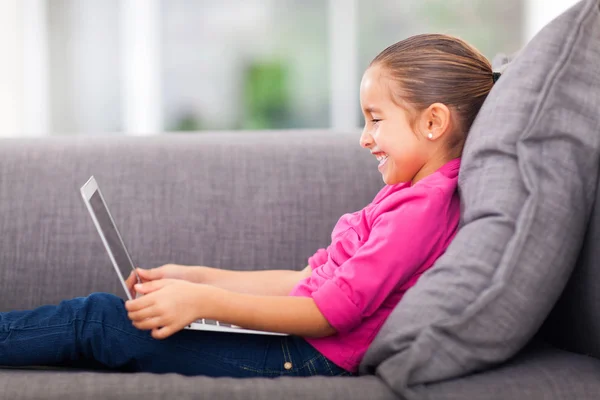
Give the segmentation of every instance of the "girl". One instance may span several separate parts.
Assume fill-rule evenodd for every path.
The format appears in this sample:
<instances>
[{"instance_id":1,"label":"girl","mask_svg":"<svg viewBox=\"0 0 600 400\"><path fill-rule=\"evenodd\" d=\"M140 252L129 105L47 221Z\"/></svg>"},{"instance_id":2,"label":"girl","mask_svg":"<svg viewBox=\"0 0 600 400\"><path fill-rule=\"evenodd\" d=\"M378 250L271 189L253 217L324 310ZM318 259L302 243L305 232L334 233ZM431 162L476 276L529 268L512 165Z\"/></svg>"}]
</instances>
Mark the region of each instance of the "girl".
<instances>
[{"instance_id":1,"label":"girl","mask_svg":"<svg viewBox=\"0 0 600 400\"><path fill-rule=\"evenodd\" d=\"M379 161L378 168L386 185L364 209L341 217L333 230L331 245L314 253L304 271L229 271L206 267L189 267L171 264L150 270L138 269L144 283L133 286L133 274L127 281L129 288L145 295L127 302L109 293L97 293L30 310L0 313L0 365L54 365L196 375L243 377L294 375L355 375L363 355L390 313L406 292L446 249L456 232L459 220L459 199L456 191L460 157L467 132L494 82L490 63L476 50L459 39L442 35L418 35L390 46L374 59L364 74L360 87L360 99L365 119L360 144ZM197 318L215 319L252 329L289 333L289 336L258 335L182 330Z\"/></svg>"}]
</instances>

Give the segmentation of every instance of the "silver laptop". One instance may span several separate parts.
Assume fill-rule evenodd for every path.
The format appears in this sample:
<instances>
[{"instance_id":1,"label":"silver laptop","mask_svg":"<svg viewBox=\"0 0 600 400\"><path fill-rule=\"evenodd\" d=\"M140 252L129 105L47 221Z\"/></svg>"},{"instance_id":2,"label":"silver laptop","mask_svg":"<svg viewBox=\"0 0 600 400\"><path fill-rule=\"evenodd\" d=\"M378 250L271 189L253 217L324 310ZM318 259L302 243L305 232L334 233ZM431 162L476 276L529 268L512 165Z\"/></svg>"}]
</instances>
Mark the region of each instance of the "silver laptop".
<instances>
[{"instance_id":1,"label":"silver laptop","mask_svg":"<svg viewBox=\"0 0 600 400\"><path fill-rule=\"evenodd\" d=\"M81 188L81 193L87 208L101 238L120 281L128 298L133 299L126 285L125 280L133 270L137 277L138 283L142 281L135 270L134 265L111 215L103 196L93 175ZM253 334L280 335L284 336L288 334L272 332L245 329L238 326L207 319L198 319L183 329L217 331Z\"/></svg>"}]
</instances>

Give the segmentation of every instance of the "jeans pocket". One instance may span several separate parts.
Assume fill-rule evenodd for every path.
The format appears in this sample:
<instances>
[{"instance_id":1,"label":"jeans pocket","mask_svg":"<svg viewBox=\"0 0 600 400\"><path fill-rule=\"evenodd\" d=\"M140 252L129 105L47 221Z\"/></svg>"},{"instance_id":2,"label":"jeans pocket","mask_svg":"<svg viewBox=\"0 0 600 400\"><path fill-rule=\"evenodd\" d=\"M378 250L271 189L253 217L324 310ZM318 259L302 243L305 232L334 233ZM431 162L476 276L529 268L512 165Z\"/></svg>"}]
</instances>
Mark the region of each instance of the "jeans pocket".
<instances>
[{"instance_id":1,"label":"jeans pocket","mask_svg":"<svg viewBox=\"0 0 600 400\"><path fill-rule=\"evenodd\" d=\"M320 362L324 365L324 369L327 373L327 375L334 376L352 376L354 375L350 372L340 367L325 357L324 355L320 354Z\"/></svg>"},{"instance_id":2,"label":"jeans pocket","mask_svg":"<svg viewBox=\"0 0 600 400\"><path fill-rule=\"evenodd\" d=\"M283 358L283 365L282 375L305 376L337 376L352 375L351 373L338 366L327 358L304 339L300 337L289 336L281 341L281 351Z\"/></svg>"},{"instance_id":3,"label":"jeans pocket","mask_svg":"<svg viewBox=\"0 0 600 400\"><path fill-rule=\"evenodd\" d=\"M288 342L290 339L287 337L274 337L268 345L267 351L253 360L237 361L235 363L243 372L247 376L260 376L267 377L290 376L303 376L310 375L310 366L307 367L302 358Z\"/></svg>"}]
</instances>

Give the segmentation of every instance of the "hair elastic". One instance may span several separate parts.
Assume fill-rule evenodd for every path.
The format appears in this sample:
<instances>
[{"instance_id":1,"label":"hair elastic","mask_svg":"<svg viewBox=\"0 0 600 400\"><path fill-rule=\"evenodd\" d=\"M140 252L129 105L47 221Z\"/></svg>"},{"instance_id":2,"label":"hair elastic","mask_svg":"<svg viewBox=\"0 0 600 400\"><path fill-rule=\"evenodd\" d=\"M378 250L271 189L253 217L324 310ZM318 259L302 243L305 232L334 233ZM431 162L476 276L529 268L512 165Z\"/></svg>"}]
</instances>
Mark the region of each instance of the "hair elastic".
<instances>
[{"instance_id":1,"label":"hair elastic","mask_svg":"<svg viewBox=\"0 0 600 400\"><path fill-rule=\"evenodd\" d=\"M498 72L494 72L492 73L493 83L496 83L499 79L501 75L502 74Z\"/></svg>"}]
</instances>

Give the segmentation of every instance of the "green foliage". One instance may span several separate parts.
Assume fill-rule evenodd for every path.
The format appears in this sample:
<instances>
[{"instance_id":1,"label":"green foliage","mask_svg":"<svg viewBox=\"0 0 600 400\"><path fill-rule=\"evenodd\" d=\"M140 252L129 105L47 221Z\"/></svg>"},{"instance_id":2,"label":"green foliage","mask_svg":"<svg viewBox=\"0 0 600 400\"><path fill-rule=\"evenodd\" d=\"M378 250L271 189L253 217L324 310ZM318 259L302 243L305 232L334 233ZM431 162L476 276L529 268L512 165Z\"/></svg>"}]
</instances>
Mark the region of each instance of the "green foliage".
<instances>
[{"instance_id":1,"label":"green foliage","mask_svg":"<svg viewBox=\"0 0 600 400\"><path fill-rule=\"evenodd\" d=\"M187 113L180 117L177 121L174 127L173 131L198 131L202 129L202 127L198 117L191 113Z\"/></svg>"},{"instance_id":2,"label":"green foliage","mask_svg":"<svg viewBox=\"0 0 600 400\"><path fill-rule=\"evenodd\" d=\"M242 129L273 129L284 128L289 124L290 114L290 100L288 84L288 72L282 62L276 61L258 61L249 65L244 72L243 102L244 110Z\"/></svg>"}]
</instances>

